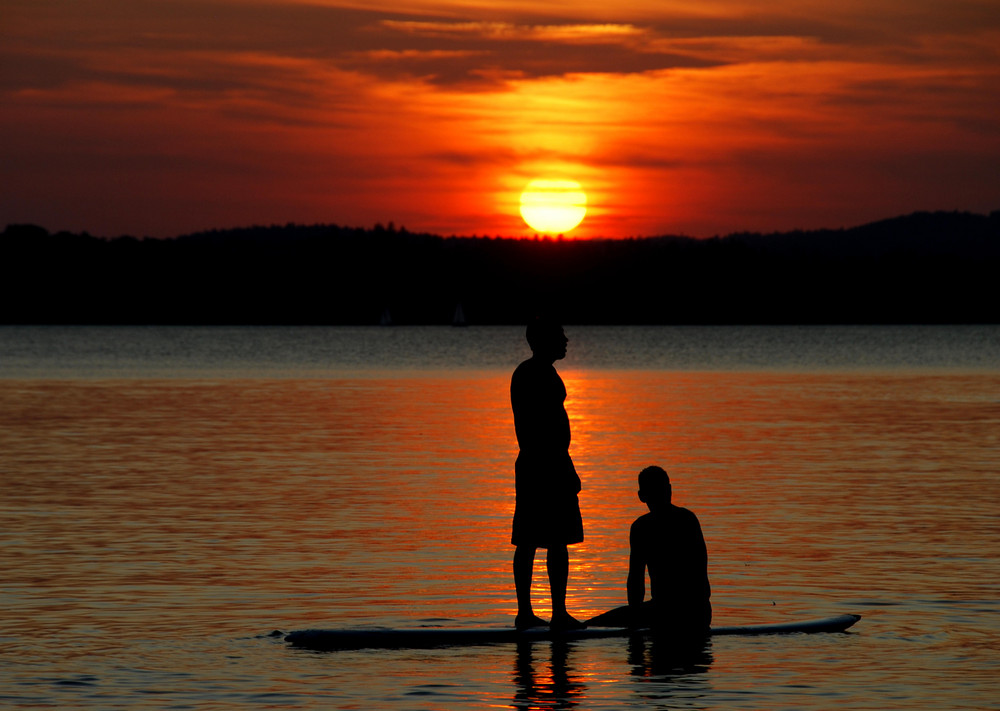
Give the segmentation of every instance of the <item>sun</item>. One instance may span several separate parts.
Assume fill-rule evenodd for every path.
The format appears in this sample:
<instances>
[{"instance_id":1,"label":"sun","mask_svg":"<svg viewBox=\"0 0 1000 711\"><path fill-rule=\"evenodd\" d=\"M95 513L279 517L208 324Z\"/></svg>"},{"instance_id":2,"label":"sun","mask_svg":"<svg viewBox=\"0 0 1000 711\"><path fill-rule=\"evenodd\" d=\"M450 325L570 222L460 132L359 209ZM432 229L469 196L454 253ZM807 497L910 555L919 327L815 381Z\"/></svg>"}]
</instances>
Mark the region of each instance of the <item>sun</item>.
<instances>
[{"instance_id":1,"label":"sun","mask_svg":"<svg viewBox=\"0 0 1000 711\"><path fill-rule=\"evenodd\" d=\"M581 223L586 213L586 196L579 183L569 180L538 179L531 182L520 195L520 212L525 222L538 233L553 234L560 234L570 231Z\"/></svg>"}]
</instances>

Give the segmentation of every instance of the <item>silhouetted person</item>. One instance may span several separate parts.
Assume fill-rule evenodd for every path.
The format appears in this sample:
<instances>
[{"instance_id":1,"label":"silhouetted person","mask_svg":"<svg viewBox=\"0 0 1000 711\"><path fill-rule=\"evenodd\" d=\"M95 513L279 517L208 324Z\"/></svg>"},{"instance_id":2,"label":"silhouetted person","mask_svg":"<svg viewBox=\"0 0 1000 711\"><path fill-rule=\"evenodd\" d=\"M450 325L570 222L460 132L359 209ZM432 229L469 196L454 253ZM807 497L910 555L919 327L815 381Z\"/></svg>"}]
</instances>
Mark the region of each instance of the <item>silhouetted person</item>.
<instances>
[{"instance_id":1,"label":"silhouetted person","mask_svg":"<svg viewBox=\"0 0 1000 711\"><path fill-rule=\"evenodd\" d=\"M511 399L516 435L520 451L515 466L516 501L511 542L516 546L513 567L518 606L515 626L520 629L548 624L554 629L566 629L583 626L566 611L566 594L569 567L567 546L583 541L583 529L577 494L581 488L581 483L569 454L570 428L564 405L567 391L553 364L565 357L568 340L559 324L543 319L537 319L527 326L526 337L533 356L516 367L511 380ZM546 562L552 601L552 621L547 623L533 613L530 594L535 555L538 548L547 548Z\"/></svg>"},{"instance_id":2,"label":"silhouetted person","mask_svg":"<svg viewBox=\"0 0 1000 711\"><path fill-rule=\"evenodd\" d=\"M640 471L638 498L648 506L650 512L640 517L631 525L629 570L627 581L627 597L632 625L653 628L674 638L704 637L709 632L711 621L710 587L707 571L707 549L698 518L689 510L672 504L672 489L667 472L658 466L651 466ZM651 603L644 604L645 590L645 572L649 570Z\"/></svg>"}]
</instances>

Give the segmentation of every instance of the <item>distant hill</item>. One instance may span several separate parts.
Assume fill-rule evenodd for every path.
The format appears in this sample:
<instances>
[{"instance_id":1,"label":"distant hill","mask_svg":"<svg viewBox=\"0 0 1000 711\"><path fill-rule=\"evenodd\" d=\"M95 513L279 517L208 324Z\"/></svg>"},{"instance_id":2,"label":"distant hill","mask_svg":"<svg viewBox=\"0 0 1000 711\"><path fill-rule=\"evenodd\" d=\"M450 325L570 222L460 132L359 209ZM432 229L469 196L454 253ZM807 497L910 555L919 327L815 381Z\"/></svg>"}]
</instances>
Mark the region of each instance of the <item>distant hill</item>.
<instances>
[{"instance_id":1,"label":"distant hill","mask_svg":"<svg viewBox=\"0 0 1000 711\"><path fill-rule=\"evenodd\" d=\"M763 235L753 234L733 235L724 239L729 241L742 242L787 257L877 258L889 256L981 258L995 258L1000 256L999 211L987 216L966 213L948 212L924 212L877 222L849 229L833 230L801 231Z\"/></svg>"},{"instance_id":2,"label":"distant hill","mask_svg":"<svg viewBox=\"0 0 1000 711\"><path fill-rule=\"evenodd\" d=\"M460 303L469 324L519 324L541 309L555 311L565 323L933 323L1000 322L997 276L1000 271L1000 214L938 213L917 213L848 229L763 234L743 233L703 240L675 236L589 241L437 236L381 226L365 229L328 225L286 225L211 231L169 239L99 238L84 234L55 233L33 225L10 225L0 236L0 323L377 324L387 311L395 324L448 324Z\"/></svg>"}]
</instances>

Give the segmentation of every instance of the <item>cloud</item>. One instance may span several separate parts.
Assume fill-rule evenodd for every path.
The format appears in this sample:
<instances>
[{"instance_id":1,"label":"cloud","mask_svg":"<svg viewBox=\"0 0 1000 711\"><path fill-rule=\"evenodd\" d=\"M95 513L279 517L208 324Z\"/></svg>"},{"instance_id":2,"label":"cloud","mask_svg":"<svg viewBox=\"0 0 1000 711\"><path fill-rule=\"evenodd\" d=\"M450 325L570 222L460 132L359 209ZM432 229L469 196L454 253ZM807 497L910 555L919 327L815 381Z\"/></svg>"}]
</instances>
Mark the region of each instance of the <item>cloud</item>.
<instances>
[{"instance_id":1,"label":"cloud","mask_svg":"<svg viewBox=\"0 0 1000 711\"><path fill-rule=\"evenodd\" d=\"M385 77L418 76L435 85L464 85L468 88L497 88L512 80L546 78L589 73L637 73L675 67L711 66L714 62L689 54L659 49L653 44L654 38L649 29L630 24L610 23L521 24L512 22L404 20L384 19L368 32L370 41L382 43L382 47L409 47L405 50L372 50L352 57L352 68ZM357 60L367 58L376 60L393 51L411 61L388 66L374 62L367 65Z\"/></svg>"},{"instance_id":2,"label":"cloud","mask_svg":"<svg viewBox=\"0 0 1000 711\"><path fill-rule=\"evenodd\" d=\"M389 29L416 36L444 38L472 38L494 42L531 41L598 44L615 43L642 37L647 31L630 24L570 24L528 25L505 22L451 22L416 20L382 20L381 25Z\"/></svg>"},{"instance_id":3,"label":"cloud","mask_svg":"<svg viewBox=\"0 0 1000 711\"><path fill-rule=\"evenodd\" d=\"M360 224L392 220L420 230L507 232L520 218L504 213L508 193L528 178L551 170L586 180L606 233L684 229L698 234L771 225L794 203L800 225L812 209L894 213L912 209L996 209L995 165L1000 158L1000 22L994 1L778 0L754 4L732 0L631 0L613 6L594 0L492 5L476 0L358 0L354 9L333 0L6 0L0 31L0 177L11 190L2 220L50 223L43 213L86 216L54 226L101 230L101 220L119 220L110 229L169 235L183 213L187 230L253 221L328 220Z\"/></svg>"}]
</instances>

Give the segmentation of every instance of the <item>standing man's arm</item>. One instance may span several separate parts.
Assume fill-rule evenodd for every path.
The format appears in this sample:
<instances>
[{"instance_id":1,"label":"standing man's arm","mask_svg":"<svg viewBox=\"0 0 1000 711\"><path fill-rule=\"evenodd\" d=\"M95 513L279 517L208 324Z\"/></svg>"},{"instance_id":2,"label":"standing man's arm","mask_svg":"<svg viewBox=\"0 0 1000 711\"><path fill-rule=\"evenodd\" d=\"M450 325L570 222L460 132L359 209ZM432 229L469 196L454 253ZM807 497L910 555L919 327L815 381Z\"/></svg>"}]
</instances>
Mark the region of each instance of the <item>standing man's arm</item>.
<instances>
[{"instance_id":1,"label":"standing man's arm","mask_svg":"<svg viewBox=\"0 0 1000 711\"><path fill-rule=\"evenodd\" d=\"M539 414L542 409L539 404L538 384L532 377L532 372L523 364L515 372L511 381L510 394L516 437L521 451L533 451L545 444L542 424L539 420Z\"/></svg>"}]
</instances>

